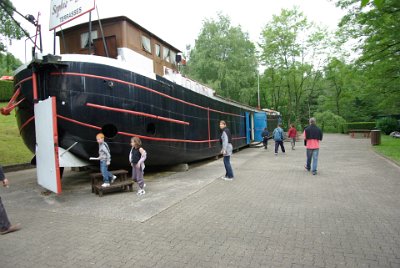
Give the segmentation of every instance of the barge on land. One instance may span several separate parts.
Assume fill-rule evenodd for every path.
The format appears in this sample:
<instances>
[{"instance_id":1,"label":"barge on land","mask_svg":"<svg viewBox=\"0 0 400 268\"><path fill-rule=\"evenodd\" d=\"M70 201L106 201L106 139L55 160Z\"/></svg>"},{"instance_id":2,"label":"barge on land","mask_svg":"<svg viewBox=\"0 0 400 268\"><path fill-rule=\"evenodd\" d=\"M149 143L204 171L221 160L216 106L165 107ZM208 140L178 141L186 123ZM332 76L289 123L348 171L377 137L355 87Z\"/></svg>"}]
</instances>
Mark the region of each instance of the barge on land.
<instances>
[{"instance_id":1,"label":"barge on land","mask_svg":"<svg viewBox=\"0 0 400 268\"><path fill-rule=\"evenodd\" d=\"M260 134L267 123L267 112L227 100L215 95L213 90L180 74L177 67L183 62L181 51L142 27L125 16L119 16L91 23L90 32L86 23L75 26L57 33L60 37L60 55L48 55L34 59L30 64L22 66L17 70L14 77L15 89L15 102L21 101L18 105L16 116L21 135L26 145L31 151L35 152L35 131L34 102L46 99L50 96L55 97L56 101L58 136L58 144L62 149L70 148L70 153L81 159L87 160L91 156L97 155L98 147L95 137L98 132L104 132L112 154L112 165L116 167L127 167L130 148L130 139L134 136L140 137L148 154L147 165L160 166L187 163L220 155L220 137L219 120L225 120L232 133L234 150L249 145L252 140L261 140Z\"/></svg>"}]
</instances>

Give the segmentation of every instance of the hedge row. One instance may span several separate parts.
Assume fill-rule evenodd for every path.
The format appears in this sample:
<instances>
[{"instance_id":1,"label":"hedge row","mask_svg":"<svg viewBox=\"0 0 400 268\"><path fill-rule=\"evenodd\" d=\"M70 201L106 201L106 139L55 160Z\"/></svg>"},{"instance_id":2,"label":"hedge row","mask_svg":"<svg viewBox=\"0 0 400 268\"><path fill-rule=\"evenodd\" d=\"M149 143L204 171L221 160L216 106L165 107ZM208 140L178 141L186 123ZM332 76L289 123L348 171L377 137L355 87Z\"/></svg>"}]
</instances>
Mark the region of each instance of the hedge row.
<instances>
[{"instance_id":1,"label":"hedge row","mask_svg":"<svg viewBox=\"0 0 400 268\"><path fill-rule=\"evenodd\" d=\"M13 94L13 81L4 81L0 80L0 101L4 102L8 102L12 96Z\"/></svg>"},{"instance_id":2,"label":"hedge row","mask_svg":"<svg viewBox=\"0 0 400 268\"><path fill-rule=\"evenodd\" d=\"M376 122L352 122L348 123L345 123L343 126L345 134L346 133L347 133L349 129L356 130L371 130L375 128L376 126Z\"/></svg>"}]
</instances>

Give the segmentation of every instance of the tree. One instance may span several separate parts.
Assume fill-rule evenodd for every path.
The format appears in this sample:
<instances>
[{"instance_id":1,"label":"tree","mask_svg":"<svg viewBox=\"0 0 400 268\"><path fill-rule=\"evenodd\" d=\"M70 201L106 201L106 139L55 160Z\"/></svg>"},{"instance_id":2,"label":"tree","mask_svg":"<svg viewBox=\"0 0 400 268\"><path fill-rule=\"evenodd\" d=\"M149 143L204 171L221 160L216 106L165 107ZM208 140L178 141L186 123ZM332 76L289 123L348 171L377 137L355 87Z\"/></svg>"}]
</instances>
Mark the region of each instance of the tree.
<instances>
[{"instance_id":1,"label":"tree","mask_svg":"<svg viewBox=\"0 0 400 268\"><path fill-rule=\"evenodd\" d=\"M0 0L0 52L6 50L6 47L4 43L8 40L15 39L20 39L25 35L24 32L17 24L12 18L11 16L13 13L13 8L12 3L8 0Z\"/></svg>"},{"instance_id":2,"label":"tree","mask_svg":"<svg viewBox=\"0 0 400 268\"><path fill-rule=\"evenodd\" d=\"M186 73L190 76L199 81L208 85L212 88L216 90L217 94L247 104L255 104L257 65L257 61L254 44L249 39L248 34L243 32L240 26L236 27L231 26L229 17L218 14L218 20L206 19L204 23L194 47L191 51Z\"/></svg>"},{"instance_id":3,"label":"tree","mask_svg":"<svg viewBox=\"0 0 400 268\"><path fill-rule=\"evenodd\" d=\"M260 62L267 67L265 75L270 77L264 80L267 81L266 88L266 94L271 94L271 105L282 113L289 124L293 120L299 122L310 116L304 113L307 110L311 111L311 96L315 95L318 80L320 79L319 65L325 61L328 38L326 30L308 22L305 16L295 7L290 10L282 9L280 16L274 16L271 22L267 23L262 32L260 45L261 51Z\"/></svg>"},{"instance_id":4,"label":"tree","mask_svg":"<svg viewBox=\"0 0 400 268\"><path fill-rule=\"evenodd\" d=\"M335 111L336 115L343 116L344 104L345 99L349 97L348 93L351 87L352 75L353 71L349 65L347 65L342 61L336 58L332 58L324 70L327 90L325 90L326 95L329 99L331 106L329 110Z\"/></svg>"},{"instance_id":5,"label":"tree","mask_svg":"<svg viewBox=\"0 0 400 268\"><path fill-rule=\"evenodd\" d=\"M321 127L322 131L331 132L343 132L343 126L345 122L346 124L346 120L330 111L325 111L323 112L318 112L314 115L318 123Z\"/></svg>"},{"instance_id":6,"label":"tree","mask_svg":"<svg viewBox=\"0 0 400 268\"><path fill-rule=\"evenodd\" d=\"M384 1L385 0L373 0L374 5L378 7L379 8L383 5ZM370 0L361 0L361 7L365 7L369 2L370 4Z\"/></svg>"},{"instance_id":7,"label":"tree","mask_svg":"<svg viewBox=\"0 0 400 268\"><path fill-rule=\"evenodd\" d=\"M379 8L373 8L367 9L360 6L359 1L351 0L341 0L336 3L340 7L348 10L348 14L343 17L340 23L340 30L339 34L343 37L343 43L350 40L356 40L354 47L360 56L356 60L357 69L363 72L364 82L361 86L363 89L362 94L367 102L374 104L371 115L398 113L398 108L400 105L400 94L398 94L400 77L400 32L396 29L400 29L400 2L397 0L390 0L382 1Z\"/></svg>"},{"instance_id":8,"label":"tree","mask_svg":"<svg viewBox=\"0 0 400 268\"><path fill-rule=\"evenodd\" d=\"M23 64L22 63L19 59L15 58L12 54L7 52L7 53L0 52L0 76L5 75L12 75L13 71Z\"/></svg>"}]
</instances>

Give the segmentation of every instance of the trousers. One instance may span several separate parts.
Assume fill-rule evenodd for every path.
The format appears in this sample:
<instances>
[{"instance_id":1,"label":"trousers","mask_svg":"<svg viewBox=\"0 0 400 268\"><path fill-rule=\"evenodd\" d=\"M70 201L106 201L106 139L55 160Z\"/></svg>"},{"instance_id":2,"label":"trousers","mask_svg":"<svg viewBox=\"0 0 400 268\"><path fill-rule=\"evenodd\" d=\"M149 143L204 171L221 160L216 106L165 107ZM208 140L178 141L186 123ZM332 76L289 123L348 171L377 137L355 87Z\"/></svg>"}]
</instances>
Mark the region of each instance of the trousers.
<instances>
[{"instance_id":1,"label":"trousers","mask_svg":"<svg viewBox=\"0 0 400 268\"><path fill-rule=\"evenodd\" d=\"M1 197L0 198L0 231L8 230L11 225L8 218L7 214L2 202Z\"/></svg>"}]
</instances>

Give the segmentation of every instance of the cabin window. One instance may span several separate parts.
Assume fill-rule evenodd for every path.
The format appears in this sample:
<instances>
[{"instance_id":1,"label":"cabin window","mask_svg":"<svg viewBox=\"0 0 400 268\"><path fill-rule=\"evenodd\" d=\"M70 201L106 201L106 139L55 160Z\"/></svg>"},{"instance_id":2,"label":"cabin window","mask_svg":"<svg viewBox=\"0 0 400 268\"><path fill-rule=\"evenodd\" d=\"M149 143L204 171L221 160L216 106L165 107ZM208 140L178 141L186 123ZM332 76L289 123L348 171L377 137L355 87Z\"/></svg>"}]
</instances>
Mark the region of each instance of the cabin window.
<instances>
[{"instance_id":1,"label":"cabin window","mask_svg":"<svg viewBox=\"0 0 400 268\"><path fill-rule=\"evenodd\" d=\"M147 52L151 53L151 47L150 38L149 38L146 36L142 35L142 48Z\"/></svg>"},{"instance_id":2,"label":"cabin window","mask_svg":"<svg viewBox=\"0 0 400 268\"><path fill-rule=\"evenodd\" d=\"M173 51L171 51L170 54L170 61L172 64L176 64L176 53Z\"/></svg>"},{"instance_id":3,"label":"cabin window","mask_svg":"<svg viewBox=\"0 0 400 268\"><path fill-rule=\"evenodd\" d=\"M161 57L161 48L159 44L155 44L155 52L157 57Z\"/></svg>"},{"instance_id":4,"label":"cabin window","mask_svg":"<svg viewBox=\"0 0 400 268\"><path fill-rule=\"evenodd\" d=\"M170 62L170 52L169 48L163 47L163 60L168 61L166 62Z\"/></svg>"},{"instance_id":5,"label":"cabin window","mask_svg":"<svg viewBox=\"0 0 400 268\"><path fill-rule=\"evenodd\" d=\"M89 32L86 32L81 34L81 48L89 48ZM97 31L92 31L91 34L91 46L93 46L93 39L97 39L98 38L97 33Z\"/></svg>"}]
</instances>

